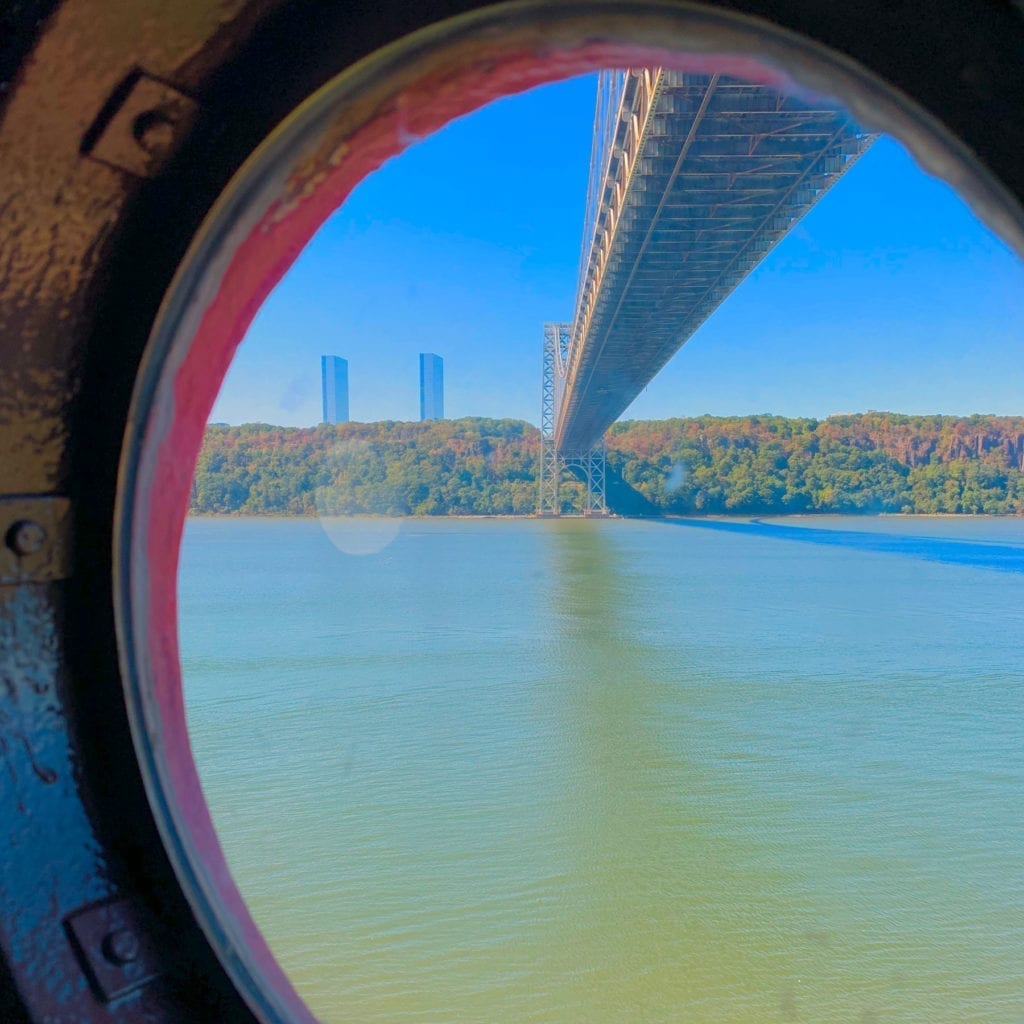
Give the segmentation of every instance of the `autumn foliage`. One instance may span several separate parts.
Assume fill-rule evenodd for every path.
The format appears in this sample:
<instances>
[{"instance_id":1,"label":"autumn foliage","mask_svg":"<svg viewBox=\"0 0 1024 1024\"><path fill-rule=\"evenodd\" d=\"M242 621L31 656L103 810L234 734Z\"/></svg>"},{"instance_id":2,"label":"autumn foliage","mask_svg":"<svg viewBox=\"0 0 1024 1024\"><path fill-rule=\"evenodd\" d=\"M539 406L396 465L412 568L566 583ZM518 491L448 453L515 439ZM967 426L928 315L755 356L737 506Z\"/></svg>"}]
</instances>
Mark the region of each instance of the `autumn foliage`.
<instances>
[{"instance_id":1,"label":"autumn foliage","mask_svg":"<svg viewBox=\"0 0 1024 1024\"><path fill-rule=\"evenodd\" d=\"M614 510L660 514L878 513L883 512L1024 514L1024 418L920 416L870 412L818 420L772 416L708 417L618 423L608 434L609 503ZM535 510L539 441L538 429L522 421L470 418L419 423L390 422L287 428L264 425L209 426L197 465L191 504L193 513L450 515L529 514ZM569 480L564 488L567 508L576 500L579 487Z\"/></svg>"}]
</instances>

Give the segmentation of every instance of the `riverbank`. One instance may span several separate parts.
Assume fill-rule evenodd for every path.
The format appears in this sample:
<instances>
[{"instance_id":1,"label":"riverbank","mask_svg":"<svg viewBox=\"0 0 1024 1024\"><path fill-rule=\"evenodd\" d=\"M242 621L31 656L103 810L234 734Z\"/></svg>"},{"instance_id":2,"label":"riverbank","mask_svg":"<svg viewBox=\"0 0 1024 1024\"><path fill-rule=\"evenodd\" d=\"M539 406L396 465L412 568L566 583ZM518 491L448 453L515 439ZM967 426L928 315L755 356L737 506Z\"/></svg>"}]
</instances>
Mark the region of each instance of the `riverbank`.
<instances>
[{"instance_id":1,"label":"riverbank","mask_svg":"<svg viewBox=\"0 0 1024 1024\"><path fill-rule=\"evenodd\" d=\"M604 516L586 516L570 513L557 517L528 514L475 514L465 513L392 515L364 512L322 516L318 513L256 512L190 512L186 515L189 520L252 519L261 520L368 519L395 519L415 521L479 520L510 521L521 521L561 519L600 519L642 521L677 520L754 522L772 520L798 521L803 520L856 518L865 520L942 519L956 520L985 519L1024 519L1024 511L1000 513L919 513L908 512L852 513L771 513L755 516L745 514L727 515L624 515L614 512Z\"/></svg>"},{"instance_id":2,"label":"riverbank","mask_svg":"<svg viewBox=\"0 0 1024 1024\"><path fill-rule=\"evenodd\" d=\"M1024 417L912 417L891 413L868 413L819 421L770 416L716 417L616 423L607 435L606 493L609 509L623 515L752 515L898 513L919 514L1024 514ZM394 516L532 515L536 507L540 431L524 421L470 418L427 422L323 425L309 429L262 425L209 426L197 463L191 503L192 512L305 515L364 514ZM582 485L566 473L561 490L567 507L581 507Z\"/></svg>"}]
</instances>

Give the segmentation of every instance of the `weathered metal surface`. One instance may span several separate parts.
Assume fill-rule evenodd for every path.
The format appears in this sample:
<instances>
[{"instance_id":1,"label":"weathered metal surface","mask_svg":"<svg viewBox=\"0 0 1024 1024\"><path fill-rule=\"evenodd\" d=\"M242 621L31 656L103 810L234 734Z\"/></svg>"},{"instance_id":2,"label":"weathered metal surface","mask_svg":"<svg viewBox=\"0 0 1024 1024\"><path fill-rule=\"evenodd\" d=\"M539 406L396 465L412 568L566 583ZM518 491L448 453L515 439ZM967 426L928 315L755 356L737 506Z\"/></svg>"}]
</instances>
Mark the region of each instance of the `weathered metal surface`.
<instances>
[{"instance_id":1,"label":"weathered metal surface","mask_svg":"<svg viewBox=\"0 0 1024 1024\"><path fill-rule=\"evenodd\" d=\"M0 493L68 493L66 482L70 420L81 383L82 355L79 345L94 313L102 275L117 242L117 226L141 179L82 155L81 144L119 87L141 67L184 92L199 88L215 63L203 53L208 41L217 41L221 61L244 40L244 32L231 33L238 21L246 27L254 9L268 10L272 5L239 2L216 4L194 0L167 5L160 0L134 0L130 6L97 0L73 0L58 5L5 98L0 145L0 336L4 341L3 372L0 376Z\"/></svg>"},{"instance_id":2,"label":"weathered metal surface","mask_svg":"<svg viewBox=\"0 0 1024 1024\"><path fill-rule=\"evenodd\" d=\"M187 135L197 116L197 103L182 92L144 72L134 70L117 88L102 110L97 120L88 130L82 144L82 153L95 160L139 177L152 177L161 169Z\"/></svg>"},{"instance_id":3,"label":"weathered metal surface","mask_svg":"<svg viewBox=\"0 0 1024 1024\"><path fill-rule=\"evenodd\" d=\"M77 911L66 919L65 926L70 940L98 998L106 1002L114 1001L155 980L163 972L163 963L147 922L141 922L133 905L129 901L116 899L101 902Z\"/></svg>"},{"instance_id":4,"label":"weathered metal surface","mask_svg":"<svg viewBox=\"0 0 1024 1024\"><path fill-rule=\"evenodd\" d=\"M0 586L30 582L47 582L66 578L70 571L70 503L66 498L49 496L21 496L0 498L0 537L4 541L0 551Z\"/></svg>"},{"instance_id":5,"label":"weathered metal surface","mask_svg":"<svg viewBox=\"0 0 1024 1024\"><path fill-rule=\"evenodd\" d=\"M584 450L596 442L660 369L814 203L820 199L873 140L835 102L802 98L778 87L714 75L696 75L665 69L630 71L619 90L620 106L608 111L607 150L592 157L604 172L587 207L595 211L585 253L565 386L554 430L559 451Z\"/></svg>"},{"instance_id":6,"label":"weathered metal surface","mask_svg":"<svg viewBox=\"0 0 1024 1024\"><path fill-rule=\"evenodd\" d=\"M150 151L145 173L157 170L164 129L145 113L175 105L176 115L186 113L176 96L202 85L245 39L257 9L268 14L272 4L187 2L170 5L146 0L127 6L95 0L71 0L61 4L39 4L33 47L14 75L0 84L0 536L0 840L0 1018L6 1024L30 1020L58 1024L141 1021L164 1024L185 1019L251 1020L187 911L146 806L124 714L112 624L109 525L103 525L120 451L116 443L90 452L74 431L82 387L99 297L111 288L111 263L142 178L96 160L96 148L110 156L121 120L112 116L87 157L80 148L119 84L131 79L142 85L128 97L130 138ZM79 910L114 898L131 913L143 951L159 919L172 926L173 939L162 933L160 959L168 974L145 985L121 984L116 977L142 974L140 954L129 967L130 945L122 934L109 942L110 960L90 942L72 944L69 929L87 925ZM146 330L130 342L112 335L98 343L123 349L125 359L90 395L97 420L123 409ZM139 66L176 87L155 94ZM66 496L74 492L85 499L73 511ZM105 469L99 475L82 470L91 460Z\"/></svg>"},{"instance_id":7,"label":"weathered metal surface","mask_svg":"<svg viewBox=\"0 0 1024 1024\"><path fill-rule=\"evenodd\" d=\"M44 1020L47 1013L53 1021L89 1020L95 1001L84 973L66 939L60 920L83 904L111 896L114 890L105 856L82 803L74 745L68 724L65 624L58 609L60 593L65 584L24 584L0 589L0 809L2 856L0 862L0 948L7 963L15 966L23 1000Z\"/></svg>"}]
</instances>

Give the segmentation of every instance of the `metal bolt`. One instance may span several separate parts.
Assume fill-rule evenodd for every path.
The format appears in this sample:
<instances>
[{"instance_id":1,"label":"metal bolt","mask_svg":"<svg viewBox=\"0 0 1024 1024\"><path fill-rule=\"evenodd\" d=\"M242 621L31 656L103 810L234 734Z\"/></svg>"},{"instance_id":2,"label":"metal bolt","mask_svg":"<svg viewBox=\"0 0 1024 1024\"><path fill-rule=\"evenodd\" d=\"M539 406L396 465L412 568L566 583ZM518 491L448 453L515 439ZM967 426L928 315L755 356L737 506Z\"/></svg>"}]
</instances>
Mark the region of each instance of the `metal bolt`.
<instances>
[{"instance_id":1,"label":"metal bolt","mask_svg":"<svg viewBox=\"0 0 1024 1024\"><path fill-rule=\"evenodd\" d=\"M40 524L34 521L25 519L15 522L8 530L5 539L7 545L17 556L22 557L37 553L41 550L46 540L46 531Z\"/></svg>"},{"instance_id":2,"label":"metal bolt","mask_svg":"<svg viewBox=\"0 0 1024 1024\"><path fill-rule=\"evenodd\" d=\"M161 156L169 152L174 142L175 123L165 110L155 109L140 113L132 122L132 134L138 144L144 151L152 156Z\"/></svg>"},{"instance_id":3,"label":"metal bolt","mask_svg":"<svg viewBox=\"0 0 1024 1024\"><path fill-rule=\"evenodd\" d=\"M109 932L102 941L102 952L107 961L117 966L123 966L134 962L139 957L139 944L137 936L130 929L122 928Z\"/></svg>"}]
</instances>

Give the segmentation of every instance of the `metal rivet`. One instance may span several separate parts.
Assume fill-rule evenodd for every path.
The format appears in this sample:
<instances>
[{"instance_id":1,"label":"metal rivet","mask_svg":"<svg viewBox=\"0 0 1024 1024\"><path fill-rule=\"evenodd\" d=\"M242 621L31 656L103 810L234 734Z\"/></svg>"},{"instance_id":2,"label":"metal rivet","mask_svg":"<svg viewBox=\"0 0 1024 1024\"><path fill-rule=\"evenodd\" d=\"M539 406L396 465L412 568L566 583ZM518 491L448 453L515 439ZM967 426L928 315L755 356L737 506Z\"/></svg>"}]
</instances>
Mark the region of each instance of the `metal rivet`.
<instances>
[{"instance_id":1,"label":"metal rivet","mask_svg":"<svg viewBox=\"0 0 1024 1024\"><path fill-rule=\"evenodd\" d=\"M157 109L143 112L136 116L132 124L132 134L139 146L147 153L153 156L163 156L170 151L175 139L175 124L171 117L163 110Z\"/></svg>"},{"instance_id":2,"label":"metal rivet","mask_svg":"<svg viewBox=\"0 0 1024 1024\"><path fill-rule=\"evenodd\" d=\"M17 555L22 557L37 553L41 550L46 540L46 531L40 524L32 520L24 519L14 523L7 532L5 539L7 546Z\"/></svg>"},{"instance_id":3,"label":"metal rivet","mask_svg":"<svg viewBox=\"0 0 1024 1024\"><path fill-rule=\"evenodd\" d=\"M139 943L135 933L125 927L108 933L102 941L102 952L107 961L117 966L121 966L135 962L139 955Z\"/></svg>"},{"instance_id":4,"label":"metal rivet","mask_svg":"<svg viewBox=\"0 0 1024 1024\"><path fill-rule=\"evenodd\" d=\"M95 121L85 132L80 143L82 155L140 177L154 177L190 131L199 110L195 101L160 79L137 68L117 85L100 110Z\"/></svg>"},{"instance_id":5,"label":"metal rivet","mask_svg":"<svg viewBox=\"0 0 1024 1024\"><path fill-rule=\"evenodd\" d=\"M161 955L153 943L153 922L141 916L139 907L124 898L112 898L80 908L64 920L65 927L73 950L98 997L109 1003L151 982L162 973Z\"/></svg>"}]
</instances>

